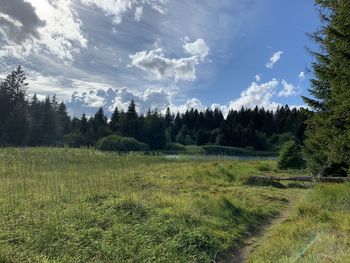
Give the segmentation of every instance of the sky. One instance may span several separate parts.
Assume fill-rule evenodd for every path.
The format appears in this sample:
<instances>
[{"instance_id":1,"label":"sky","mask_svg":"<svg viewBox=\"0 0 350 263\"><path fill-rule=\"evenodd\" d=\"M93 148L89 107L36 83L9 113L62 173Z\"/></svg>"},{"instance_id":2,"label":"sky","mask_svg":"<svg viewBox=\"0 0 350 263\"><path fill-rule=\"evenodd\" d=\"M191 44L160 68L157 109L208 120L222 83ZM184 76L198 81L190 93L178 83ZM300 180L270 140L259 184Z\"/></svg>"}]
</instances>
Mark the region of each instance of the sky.
<instances>
[{"instance_id":1,"label":"sky","mask_svg":"<svg viewBox=\"0 0 350 263\"><path fill-rule=\"evenodd\" d=\"M202 110L208 108L220 108L225 114L231 109L260 106L269 109L276 109L279 105L304 106L300 95L306 95L312 75L308 69L313 61L305 47L316 48L306 34L315 31L320 25L318 14L313 0L127 0L0 0L0 79L4 77L19 64L23 66L28 78L30 96L36 93L41 99L54 94L66 103L71 115L79 116L84 112L90 116L101 106L109 116L115 107L125 110L133 98L140 112L146 112L149 108L164 111L168 106L175 112L195 108Z\"/></svg>"}]
</instances>

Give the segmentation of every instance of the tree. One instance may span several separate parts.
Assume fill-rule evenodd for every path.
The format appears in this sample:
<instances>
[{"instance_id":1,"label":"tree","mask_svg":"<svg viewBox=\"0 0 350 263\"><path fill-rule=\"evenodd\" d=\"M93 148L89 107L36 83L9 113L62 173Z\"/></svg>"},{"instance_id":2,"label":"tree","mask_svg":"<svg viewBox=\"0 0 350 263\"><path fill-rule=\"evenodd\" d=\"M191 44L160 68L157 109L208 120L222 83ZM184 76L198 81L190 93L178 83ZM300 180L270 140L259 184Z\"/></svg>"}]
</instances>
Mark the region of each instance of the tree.
<instances>
[{"instance_id":1,"label":"tree","mask_svg":"<svg viewBox=\"0 0 350 263\"><path fill-rule=\"evenodd\" d=\"M63 135L69 133L71 130L71 122L66 106L63 102L62 102L58 104L57 110L59 130L60 137L63 138Z\"/></svg>"},{"instance_id":2,"label":"tree","mask_svg":"<svg viewBox=\"0 0 350 263\"><path fill-rule=\"evenodd\" d=\"M56 145L57 141L58 130L57 119L54 111L51 104L50 97L46 97L43 107L42 112L43 110L42 115L40 123L40 134L34 134L37 136L39 135L40 139L39 144L42 145L49 146Z\"/></svg>"},{"instance_id":3,"label":"tree","mask_svg":"<svg viewBox=\"0 0 350 263\"><path fill-rule=\"evenodd\" d=\"M167 141L165 131L165 124L163 119L161 115L156 111L155 112L148 114L144 120L143 139L142 141L149 145L149 147L153 150L159 150L164 148L166 144Z\"/></svg>"},{"instance_id":4,"label":"tree","mask_svg":"<svg viewBox=\"0 0 350 263\"><path fill-rule=\"evenodd\" d=\"M350 163L350 69L350 15L350 2L347 0L315 0L319 7L323 25L318 31L310 35L313 40L320 46L320 52L310 52L316 59L312 66L315 79L311 80L311 85L310 92L311 98L303 97L304 100L314 112L307 121L307 138L306 143L309 160L308 164L312 171L316 173L320 171L324 165L340 164L344 163L348 168Z\"/></svg>"},{"instance_id":5,"label":"tree","mask_svg":"<svg viewBox=\"0 0 350 263\"><path fill-rule=\"evenodd\" d=\"M305 161L302 154L301 148L296 142L292 141L285 143L282 147L280 151L280 154L278 162L278 168L283 170L288 169L300 169L305 168Z\"/></svg>"},{"instance_id":6,"label":"tree","mask_svg":"<svg viewBox=\"0 0 350 263\"><path fill-rule=\"evenodd\" d=\"M6 121L4 127L4 139L6 143L7 144L11 145L18 146L26 145L29 132L30 125L29 120L27 109L27 105L23 104L17 103L13 110Z\"/></svg>"},{"instance_id":7,"label":"tree","mask_svg":"<svg viewBox=\"0 0 350 263\"><path fill-rule=\"evenodd\" d=\"M109 126L111 130L111 131L116 132L118 131L118 129L120 118L120 114L118 108L119 107L116 107L112 115L110 123L109 122Z\"/></svg>"},{"instance_id":8,"label":"tree","mask_svg":"<svg viewBox=\"0 0 350 263\"><path fill-rule=\"evenodd\" d=\"M131 102L128 108L126 115L128 120L132 120L137 119L138 115L137 116L136 106L133 100L131 100Z\"/></svg>"},{"instance_id":9,"label":"tree","mask_svg":"<svg viewBox=\"0 0 350 263\"><path fill-rule=\"evenodd\" d=\"M23 107L26 103L26 91L29 84L24 81L26 81L26 77L24 72L21 66L18 66L16 70L12 71L6 78L5 80L0 83L0 137L1 137L5 123L10 114L14 109L17 103L20 103Z\"/></svg>"}]
</instances>

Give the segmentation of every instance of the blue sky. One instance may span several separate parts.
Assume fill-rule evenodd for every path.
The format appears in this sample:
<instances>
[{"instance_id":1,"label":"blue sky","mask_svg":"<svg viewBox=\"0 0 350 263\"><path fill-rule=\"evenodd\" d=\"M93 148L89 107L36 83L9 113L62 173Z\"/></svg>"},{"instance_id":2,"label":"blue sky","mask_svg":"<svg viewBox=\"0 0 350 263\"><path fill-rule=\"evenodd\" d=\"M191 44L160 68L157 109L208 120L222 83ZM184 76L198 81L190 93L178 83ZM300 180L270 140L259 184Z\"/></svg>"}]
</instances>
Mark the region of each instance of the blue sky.
<instances>
[{"instance_id":1,"label":"blue sky","mask_svg":"<svg viewBox=\"0 0 350 263\"><path fill-rule=\"evenodd\" d=\"M135 100L140 111L146 111L149 107L163 110L169 106L175 111L183 111L192 107L200 109L220 107L224 112L242 107L262 106L273 110L280 104L303 105L300 94L305 94L309 84L310 73L306 71L312 60L304 47L314 47L305 33L314 31L320 24L313 0L219 0L93 0L0 0L0 74L2 78L19 63L24 66L30 83L29 94L36 93L42 97L55 94L67 103L71 114L78 115L84 112L91 114L102 106L109 113L116 107L125 109L131 99Z\"/></svg>"}]
</instances>

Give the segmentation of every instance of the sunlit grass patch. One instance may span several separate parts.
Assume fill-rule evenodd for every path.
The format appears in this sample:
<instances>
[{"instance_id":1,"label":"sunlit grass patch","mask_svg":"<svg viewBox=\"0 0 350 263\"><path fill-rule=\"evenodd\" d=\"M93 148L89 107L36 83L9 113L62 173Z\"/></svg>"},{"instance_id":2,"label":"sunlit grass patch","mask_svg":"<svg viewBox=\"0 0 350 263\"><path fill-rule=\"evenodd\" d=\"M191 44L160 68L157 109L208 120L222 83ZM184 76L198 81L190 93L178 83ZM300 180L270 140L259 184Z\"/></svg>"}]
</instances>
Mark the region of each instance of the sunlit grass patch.
<instances>
[{"instance_id":1,"label":"sunlit grass patch","mask_svg":"<svg viewBox=\"0 0 350 263\"><path fill-rule=\"evenodd\" d=\"M349 184L339 185L335 184L333 185L321 185L316 187L296 208L293 214L287 220L273 228L269 236L253 254L250 258L249 262L325 262L348 262L350 255L350 186Z\"/></svg>"},{"instance_id":2,"label":"sunlit grass patch","mask_svg":"<svg viewBox=\"0 0 350 263\"><path fill-rule=\"evenodd\" d=\"M202 160L198 159L170 160L160 156L150 156L138 154L124 154L102 153L91 149L61 149L45 148L23 149L9 148L0 150L0 262L197 262L208 262L217 261L230 251L230 247L239 246L247 235L256 231L267 221L277 216L279 210L286 206L289 198L297 189L281 189L271 186L252 186L242 184L242 179L252 175L263 175L279 172L274 170L275 161L258 161ZM260 167L272 167L267 170Z\"/></svg>"}]
</instances>

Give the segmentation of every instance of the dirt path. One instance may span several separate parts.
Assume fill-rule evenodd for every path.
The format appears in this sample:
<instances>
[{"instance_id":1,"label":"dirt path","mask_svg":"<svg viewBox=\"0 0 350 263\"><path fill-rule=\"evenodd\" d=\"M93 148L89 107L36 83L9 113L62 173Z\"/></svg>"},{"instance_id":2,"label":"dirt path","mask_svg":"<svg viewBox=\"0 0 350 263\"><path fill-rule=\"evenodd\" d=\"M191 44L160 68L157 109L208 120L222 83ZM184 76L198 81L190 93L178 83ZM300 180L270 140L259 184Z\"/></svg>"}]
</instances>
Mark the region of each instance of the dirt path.
<instances>
[{"instance_id":1,"label":"dirt path","mask_svg":"<svg viewBox=\"0 0 350 263\"><path fill-rule=\"evenodd\" d=\"M287 219L291 213L294 207L296 206L300 199L295 197L290 197L289 199L288 206L280 212L280 214L274 219L273 219L263 226L260 231L256 235L249 238L245 240L244 244L238 250L233 252L233 255L225 263L242 263L246 262L249 257L251 253L253 253L260 244L267 238L272 227L281 223Z\"/></svg>"}]
</instances>

